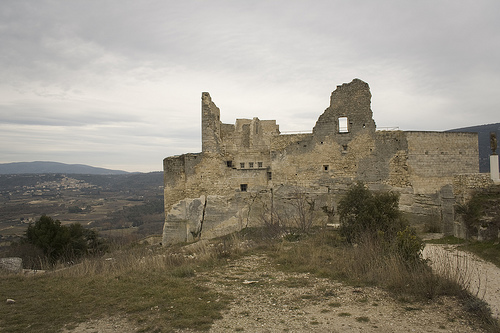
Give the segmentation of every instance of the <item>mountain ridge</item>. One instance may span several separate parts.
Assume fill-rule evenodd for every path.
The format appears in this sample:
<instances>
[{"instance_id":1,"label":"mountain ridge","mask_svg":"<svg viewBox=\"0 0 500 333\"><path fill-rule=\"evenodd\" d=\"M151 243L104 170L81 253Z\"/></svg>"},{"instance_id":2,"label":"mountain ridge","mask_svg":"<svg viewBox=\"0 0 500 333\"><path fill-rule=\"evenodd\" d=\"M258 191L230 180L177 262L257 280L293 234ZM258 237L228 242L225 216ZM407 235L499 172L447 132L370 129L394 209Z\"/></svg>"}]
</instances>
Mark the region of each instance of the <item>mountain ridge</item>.
<instances>
[{"instance_id":1,"label":"mountain ridge","mask_svg":"<svg viewBox=\"0 0 500 333\"><path fill-rule=\"evenodd\" d=\"M35 161L33 162L22 162L0 163L0 174L42 174L53 173L76 174L112 175L115 174L129 174L129 172L121 170L115 170L81 164L67 164L58 162L46 161Z\"/></svg>"}]
</instances>

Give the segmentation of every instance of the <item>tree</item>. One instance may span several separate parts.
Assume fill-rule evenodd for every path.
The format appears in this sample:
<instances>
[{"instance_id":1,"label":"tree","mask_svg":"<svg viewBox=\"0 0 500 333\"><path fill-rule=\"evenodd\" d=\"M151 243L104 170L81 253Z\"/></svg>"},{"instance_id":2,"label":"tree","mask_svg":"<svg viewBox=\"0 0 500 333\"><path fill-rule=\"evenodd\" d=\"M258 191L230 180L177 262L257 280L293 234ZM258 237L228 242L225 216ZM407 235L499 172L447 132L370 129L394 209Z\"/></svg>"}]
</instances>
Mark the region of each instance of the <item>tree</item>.
<instances>
[{"instance_id":1,"label":"tree","mask_svg":"<svg viewBox=\"0 0 500 333\"><path fill-rule=\"evenodd\" d=\"M48 216L44 215L33 224L30 224L26 231L26 242L40 248L51 263L55 263L58 259L71 260L84 255L92 251L102 248L102 244L99 240L96 232L82 227L78 222L67 226L61 225L60 220L54 220Z\"/></svg>"},{"instance_id":2,"label":"tree","mask_svg":"<svg viewBox=\"0 0 500 333\"><path fill-rule=\"evenodd\" d=\"M66 247L70 239L70 234L68 228L62 226L59 220L54 221L51 217L44 215L33 224L30 224L26 232L27 243L28 242L43 250L44 255L48 257L51 261L55 261L63 255L65 247Z\"/></svg>"},{"instance_id":3,"label":"tree","mask_svg":"<svg viewBox=\"0 0 500 333\"><path fill-rule=\"evenodd\" d=\"M374 237L381 234L385 239L393 239L397 234L397 232L405 229L406 224L399 210L399 194L393 192L373 193L367 189L363 183L359 182L350 187L347 193L340 201L338 206L338 210L340 222L340 229L341 235L345 237L348 242L354 242L359 240L363 236Z\"/></svg>"},{"instance_id":4,"label":"tree","mask_svg":"<svg viewBox=\"0 0 500 333\"><path fill-rule=\"evenodd\" d=\"M355 183L348 191L345 197L340 200L338 208L340 220L340 232L346 239L349 243L358 242L362 242L368 240L375 240L375 243L380 245L380 249L386 254L394 254L406 264L410 264L421 263L421 252L424 246L423 242L417 235L415 230L409 227L407 223L403 218L399 209L399 195L393 192L375 193L370 192L362 183Z\"/></svg>"},{"instance_id":5,"label":"tree","mask_svg":"<svg viewBox=\"0 0 500 333\"><path fill-rule=\"evenodd\" d=\"M309 231L313 224L315 209L315 200L310 199L306 193L302 192L295 192L289 200L288 203L292 208L288 215L289 215L289 219L293 222L295 228L300 232L306 233Z\"/></svg>"}]
</instances>

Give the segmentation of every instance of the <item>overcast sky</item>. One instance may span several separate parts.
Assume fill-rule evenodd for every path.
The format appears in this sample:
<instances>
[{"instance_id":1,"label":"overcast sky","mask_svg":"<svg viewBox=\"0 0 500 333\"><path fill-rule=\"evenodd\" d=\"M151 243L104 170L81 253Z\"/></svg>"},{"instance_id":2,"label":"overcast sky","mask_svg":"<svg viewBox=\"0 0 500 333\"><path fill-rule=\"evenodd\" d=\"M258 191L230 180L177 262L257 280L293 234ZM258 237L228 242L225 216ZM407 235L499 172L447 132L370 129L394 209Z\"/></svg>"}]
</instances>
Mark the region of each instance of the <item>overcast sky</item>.
<instances>
[{"instance_id":1,"label":"overcast sky","mask_svg":"<svg viewBox=\"0 0 500 333\"><path fill-rule=\"evenodd\" d=\"M441 130L500 122L500 0L401 1L265 0L192 1L188 0L44 1L1 0L0 8L0 163L41 160L83 164L129 171L160 171L164 157L201 150L201 92L208 91L221 111L221 121L234 124L236 118L276 119L282 132L311 130L321 113L328 107L330 95L337 85L359 78L370 85L374 118L378 127L398 127L403 130Z\"/></svg>"}]
</instances>

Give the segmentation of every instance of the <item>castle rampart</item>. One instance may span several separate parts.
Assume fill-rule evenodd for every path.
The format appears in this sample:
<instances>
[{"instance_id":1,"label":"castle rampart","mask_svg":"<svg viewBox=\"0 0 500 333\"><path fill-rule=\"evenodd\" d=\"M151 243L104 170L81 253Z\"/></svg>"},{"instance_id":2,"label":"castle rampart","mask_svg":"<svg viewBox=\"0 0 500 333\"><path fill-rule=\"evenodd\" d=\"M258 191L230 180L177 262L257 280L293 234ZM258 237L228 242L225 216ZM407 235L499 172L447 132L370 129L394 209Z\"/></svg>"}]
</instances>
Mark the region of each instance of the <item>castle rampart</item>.
<instances>
[{"instance_id":1,"label":"castle rampart","mask_svg":"<svg viewBox=\"0 0 500 333\"><path fill-rule=\"evenodd\" d=\"M164 243L186 240L196 236L219 235L244 226L262 224L262 213L269 201L290 198L295 193L304 193L323 205L334 206L349 185L356 181L362 181L375 190L391 190L401 193L400 207L413 220L438 219L440 223L453 223L453 183L458 174L473 174L479 172L477 133L377 131L370 104L371 96L368 84L356 78L351 83L341 85L331 94L330 105L319 117L311 133L299 134L281 134L275 120L237 119L235 125L220 122L220 111L206 92L202 93L202 152L166 158L164 162L166 221L164 231Z\"/></svg>"}]
</instances>

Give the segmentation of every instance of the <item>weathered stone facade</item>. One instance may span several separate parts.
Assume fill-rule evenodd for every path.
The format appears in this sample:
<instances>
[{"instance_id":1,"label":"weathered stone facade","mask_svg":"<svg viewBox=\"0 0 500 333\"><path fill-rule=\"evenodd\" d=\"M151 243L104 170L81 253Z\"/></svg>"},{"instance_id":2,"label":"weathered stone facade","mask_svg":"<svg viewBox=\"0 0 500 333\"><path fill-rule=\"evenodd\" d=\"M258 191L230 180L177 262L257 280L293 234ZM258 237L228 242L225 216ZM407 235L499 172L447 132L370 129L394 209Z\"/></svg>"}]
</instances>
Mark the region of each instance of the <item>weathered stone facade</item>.
<instances>
[{"instance_id":1,"label":"weathered stone facade","mask_svg":"<svg viewBox=\"0 0 500 333\"><path fill-rule=\"evenodd\" d=\"M368 84L355 78L351 83L341 85L332 93L329 106L318 119L311 134L281 134L275 120L237 119L235 125L220 122L220 111L206 92L202 94L202 153L169 157L164 160L165 200L166 218L163 237L163 243L184 241L199 237L212 237L262 222L262 213L270 206L283 205L298 193L305 193L317 202L316 207L335 207L339 198L354 181L362 181L374 190L391 190L401 193L400 207L414 221L437 220L449 234L453 231L454 182L458 174L478 174L478 142L476 133L377 131L370 106L371 96ZM316 218L332 221L330 217L319 209Z\"/></svg>"}]
</instances>

